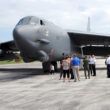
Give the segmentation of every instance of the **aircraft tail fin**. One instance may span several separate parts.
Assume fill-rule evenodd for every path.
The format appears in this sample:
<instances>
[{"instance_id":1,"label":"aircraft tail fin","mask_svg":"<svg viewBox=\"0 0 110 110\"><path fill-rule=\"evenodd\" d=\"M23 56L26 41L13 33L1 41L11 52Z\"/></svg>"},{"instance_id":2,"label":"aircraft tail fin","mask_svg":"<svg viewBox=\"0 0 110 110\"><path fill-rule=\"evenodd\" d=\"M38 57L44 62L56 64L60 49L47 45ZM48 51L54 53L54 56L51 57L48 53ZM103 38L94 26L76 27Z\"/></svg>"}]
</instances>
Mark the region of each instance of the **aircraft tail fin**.
<instances>
[{"instance_id":1,"label":"aircraft tail fin","mask_svg":"<svg viewBox=\"0 0 110 110\"><path fill-rule=\"evenodd\" d=\"M91 31L90 24L90 17L88 17L87 28L87 32L90 32Z\"/></svg>"}]
</instances>

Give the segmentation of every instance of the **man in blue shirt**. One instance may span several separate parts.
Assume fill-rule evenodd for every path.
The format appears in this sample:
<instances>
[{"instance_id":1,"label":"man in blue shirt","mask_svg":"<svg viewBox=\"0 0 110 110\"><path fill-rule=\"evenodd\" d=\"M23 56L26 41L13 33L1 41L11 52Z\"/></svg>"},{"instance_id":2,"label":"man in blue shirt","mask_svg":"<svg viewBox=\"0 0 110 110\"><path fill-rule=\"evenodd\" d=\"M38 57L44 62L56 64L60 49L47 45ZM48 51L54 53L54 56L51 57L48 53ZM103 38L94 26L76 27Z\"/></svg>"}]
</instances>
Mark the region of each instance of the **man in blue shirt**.
<instances>
[{"instance_id":1,"label":"man in blue shirt","mask_svg":"<svg viewBox=\"0 0 110 110\"><path fill-rule=\"evenodd\" d=\"M80 59L75 55L73 55L73 58L71 60L71 64L74 76L74 80L76 83L77 80L80 81L79 71L80 63Z\"/></svg>"}]
</instances>

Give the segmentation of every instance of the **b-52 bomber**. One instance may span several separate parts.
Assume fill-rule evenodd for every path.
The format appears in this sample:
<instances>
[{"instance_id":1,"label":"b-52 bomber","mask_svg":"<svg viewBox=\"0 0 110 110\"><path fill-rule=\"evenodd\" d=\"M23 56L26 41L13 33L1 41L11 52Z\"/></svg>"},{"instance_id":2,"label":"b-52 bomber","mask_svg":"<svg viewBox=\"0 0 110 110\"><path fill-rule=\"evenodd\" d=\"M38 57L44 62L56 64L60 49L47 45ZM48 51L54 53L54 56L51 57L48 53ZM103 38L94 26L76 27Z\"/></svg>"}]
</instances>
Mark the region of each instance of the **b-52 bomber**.
<instances>
[{"instance_id":1,"label":"b-52 bomber","mask_svg":"<svg viewBox=\"0 0 110 110\"><path fill-rule=\"evenodd\" d=\"M106 35L89 32L82 32L70 30L65 30L61 28L46 20L33 16L28 16L23 18L18 22L13 31L13 40L11 41L5 42L0 44L0 51L20 51L20 53L24 61L25 62L29 62L37 60L43 62L43 69L48 63L49 62L54 62L55 65L56 61L60 61L65 55L70 55L74 53L82 54L81 53L82 51L84 55L88 55L92 54L96 55L100 55L100 56L109 54L110 52L109 43L110 45L110 35Z\"/></svg>"}]
</instances>

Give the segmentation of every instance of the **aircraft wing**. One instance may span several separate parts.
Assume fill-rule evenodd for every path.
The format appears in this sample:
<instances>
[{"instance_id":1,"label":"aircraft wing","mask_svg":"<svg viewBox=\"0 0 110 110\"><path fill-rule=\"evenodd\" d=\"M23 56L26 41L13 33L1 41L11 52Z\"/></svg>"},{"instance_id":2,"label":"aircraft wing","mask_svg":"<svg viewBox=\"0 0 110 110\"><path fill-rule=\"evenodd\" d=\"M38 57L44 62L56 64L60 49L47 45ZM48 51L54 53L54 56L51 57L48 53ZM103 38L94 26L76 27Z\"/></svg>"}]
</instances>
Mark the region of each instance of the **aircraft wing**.
<instances>
[{"instance_id":1,"label":"aircraft wing","mask_svg":"<svg viewBox=\"0 0 110 110\"><path fill-rule=\"evenodd\" d=\"M106 35L93 33L89 32L88 33L80 32L68 31L68 34L73 42L77 45L81 46L84 45L100 45L109 46L110 44L110 35Z\"/></svg>"},{"instance_id":2,"label":"aircraft wing","mask_svg":"<svg viewBox=\"0 0 110 110\"><path fill-rule=\"evenodd\" d=\"M3 51L19 51L15 44L14 40L6 42L0 44L0 49Z\"/></svg>"},{"instance_id":3,"label":"aircraft wing","mask_svg":"<svg viewBox=\"0 0 110 110\"><path fill-rule=\"evenodd\" d=\"M72 31L68 31L68 34L72 42L79 47L81 46L85 46L83 48L83 54L88 55L92 54L91 53L98 56L102 55L105 56L109 54L110 54L110 35L106 35L94 33L88 32L88 33Z\"/></svg>"}]
</instances>

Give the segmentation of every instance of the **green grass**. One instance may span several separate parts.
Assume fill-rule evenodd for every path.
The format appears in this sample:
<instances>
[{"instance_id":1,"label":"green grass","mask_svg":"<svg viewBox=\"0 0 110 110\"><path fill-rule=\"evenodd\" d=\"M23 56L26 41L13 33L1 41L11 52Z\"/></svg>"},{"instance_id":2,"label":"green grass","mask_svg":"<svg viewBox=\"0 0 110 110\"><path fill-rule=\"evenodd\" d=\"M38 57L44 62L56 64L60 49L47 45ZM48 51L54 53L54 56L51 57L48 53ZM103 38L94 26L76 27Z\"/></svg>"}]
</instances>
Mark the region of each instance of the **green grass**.
<instances>
[{"instance_id":1,"label":"green grass","mask_svg":"<svg viewBox=\"0 0 110 110\"><path fill-rule=\"evenodd\" d=\"M12 64L23 63L23 60L16 61L14 60L3 60L5 61L0 61L0 65L3 64Z\"/></svg>"}]
</instances>

